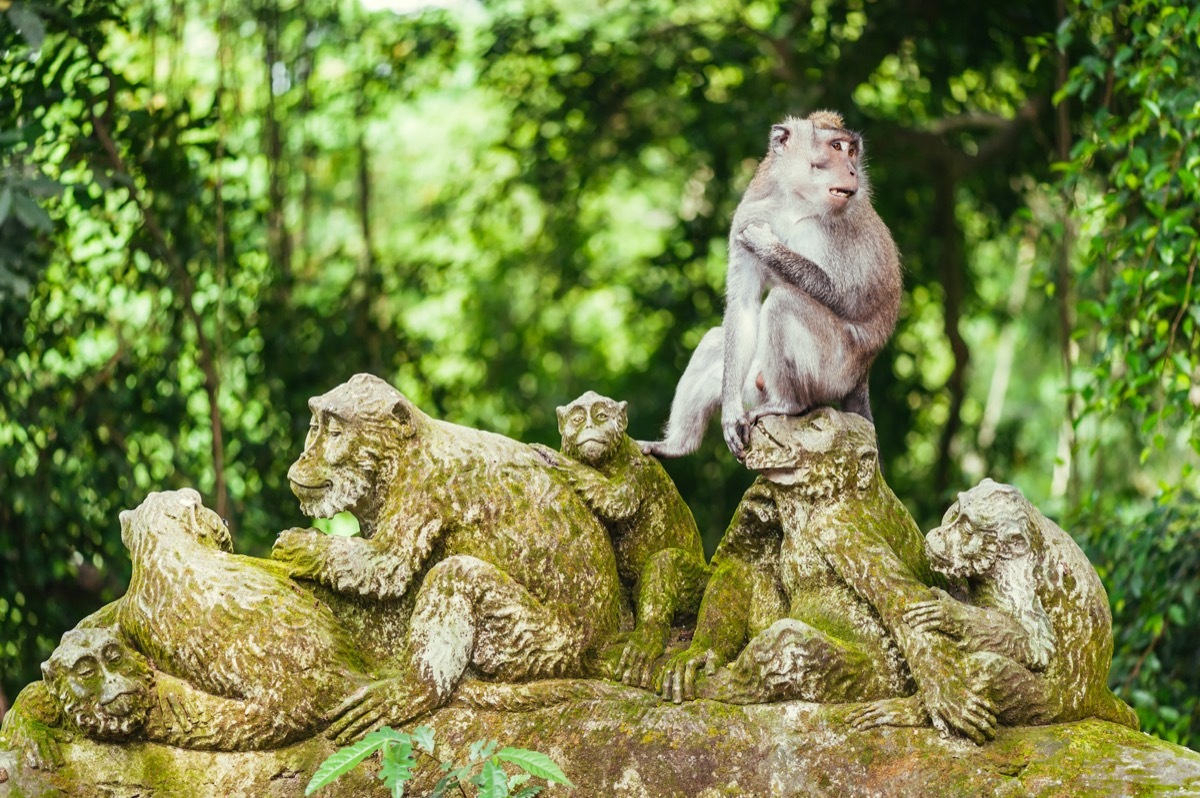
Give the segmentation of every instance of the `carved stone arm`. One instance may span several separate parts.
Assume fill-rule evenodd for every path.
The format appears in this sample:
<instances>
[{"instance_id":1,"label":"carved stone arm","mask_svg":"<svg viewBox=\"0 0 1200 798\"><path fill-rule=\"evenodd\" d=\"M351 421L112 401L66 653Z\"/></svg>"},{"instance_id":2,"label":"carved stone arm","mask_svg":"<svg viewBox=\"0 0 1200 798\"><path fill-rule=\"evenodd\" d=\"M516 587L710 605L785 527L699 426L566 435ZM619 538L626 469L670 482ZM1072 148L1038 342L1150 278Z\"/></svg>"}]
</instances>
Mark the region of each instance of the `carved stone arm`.
<instances>
[{"instance_id":1,"label":"carved stone arm","mask_svg":"<svg viewBox=\"0 0 1200 798\"><path fill-rule=\"evenodd\" d=\"M315 531L294 529L281 533L272 550L272 558L291 564L297 577L311 579L327 586L338 592L383 600L400 598L404 595L443 531L442 519L433 518L416 520L401 531L384 530L369 538L325 535Z\"/></svg>"}]
</instances>

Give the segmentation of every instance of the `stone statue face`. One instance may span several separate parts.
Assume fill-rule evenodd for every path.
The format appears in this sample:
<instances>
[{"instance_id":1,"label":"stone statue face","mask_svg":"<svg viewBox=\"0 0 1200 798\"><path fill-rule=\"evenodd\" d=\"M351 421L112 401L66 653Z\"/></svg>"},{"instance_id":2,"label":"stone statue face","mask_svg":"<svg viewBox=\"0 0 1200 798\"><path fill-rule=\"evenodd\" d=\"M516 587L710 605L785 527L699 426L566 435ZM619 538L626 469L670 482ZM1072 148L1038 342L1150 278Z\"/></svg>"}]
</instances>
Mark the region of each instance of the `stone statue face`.
<instances>
[{"instance_id":1,"label":"stone statue face","mask_svg":"<svg viewBox=\"0 0 1200 798\"><path fill-rule=\"evenodd\" d=\"M383 447L396 444L415 434L420 413L400 392L382 380L371 375L361 374L323 395L309 401L312 418L303 453L288 471L288 478L304 512L313 517L328 517L348 509L361 517L362 510L371 500Z\"/></svg>"},{"instance_id":2,"label":"stone statue face","mask_svg":"<svg viewBox=\"0 0 1200 798\"><path fill-rule=\"evenodd\" d=\"M998 559L1018 556L1029 552L1032 544L1032 521L1026 500L1013 488L986 479L978 486L958 495L958 500L947 510L941 525L926 535L926 552L933 568L950 576L971 577L991 572Z\"/></svg>"},{"instance_id":3,"label":"stone statue face","mask_svg":"<svg viewBox=\"0 0 1200 798\"><path fill-rule=\"evenodd\" d=\"M870 484L877 470L878 457L873 426L858 415L839 412L830 408L819 408L802 416L766 416L758 420L752 429L745 465L777 483L803 486L817 495L828 495L844 487L863 489Z\"/></svg>"},{"instance_id":4,"label":"stone statue face","mask_svg":"<svg viewBox=\"0 0 1200 798\"><path fill-rule=\"evenodd\" d=\"M153 701L153 680L149 665L143 657L128 646L117 628L84 628L67 632L56 650L42 667L45 683L66 716L85 734L96 739L111 741L128 739L143 728Z\"/></svg>"},{"instance_id":5,"label":"stone statue face","mask_svg":"<svg viewBox=\"0 0 1200 798\"><path fill-rule=\"evenodd\" d=\"M562 435L562 452L590 466L605 461L620 448L620 444L627 428L627 402L618 402L590 391L567 405L557 408L559 430Z\"/></svg>"}]
</instances>

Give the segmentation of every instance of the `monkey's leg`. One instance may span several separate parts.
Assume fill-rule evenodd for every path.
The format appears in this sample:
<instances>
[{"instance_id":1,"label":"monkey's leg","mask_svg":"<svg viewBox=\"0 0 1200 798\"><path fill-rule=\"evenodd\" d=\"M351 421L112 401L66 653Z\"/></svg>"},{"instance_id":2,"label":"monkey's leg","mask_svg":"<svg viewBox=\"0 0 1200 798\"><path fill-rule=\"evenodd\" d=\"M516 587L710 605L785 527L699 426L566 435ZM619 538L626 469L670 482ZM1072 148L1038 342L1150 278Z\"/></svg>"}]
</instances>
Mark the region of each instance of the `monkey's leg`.
<instances>
[{"instance_id":1,"label":"monkey's leg","mask_svg":"<svg viewBox=\"0 0 1200 798\"><path fill-rule=\"evenodd\" d=\"M734 662L700 685L700 697L742 704L763 703L794 699L825 703L869 700L894 696L894 691L885 675L888 669L860 645L838 639L799 620L788 618L777 621L753 638Z\"/></svg>"},{"instance_id":2,"label":"monkey's leg","mask_svg":"<svg viewBox=\"0 0 1200 798\"><path fill-rule=\"evenodd\" d=\"M844 411L857 414L874 424L869 398L869 384L865 375L861 382L856 386L852 392L843 399L842 406Z\"/></svg>"},{"instance_id":3,"label":"monkey's leg","mask_svg":"<svg viewBox=\"0 0 1200 798\"><path fill-rule=\"evenodd\" d=\"M721 326L707 332L695 350L676 389L667 426L662 440L653 442L638 441L643 453L665 458L680 457L694 452L700 445L709 419L720 405L724 351L724 336Z\"/></svg>"},{"instance_id":4,"label":"monkey's leg","mask_svg":"<svg viewBox=\"0 0 1200 798\"><path fill-rule=\"evenodd\" d=\"M1046 678L1031 671L1013 659L989 652L978 652L966 658L967 670L977 685L977 692L991 703L996 719L1004 726L1031 725L1042 725L1054 721L1062 710L1062 698L1055 695Z\"/></svg>"},{"instance_id":5,"label":"monkey's leg","mask_svg":"<svg viewBox=\"0 0 1200 798\"><path fill-rule=\"evenodd\" d=\"M712 570L694 553L678 548L670 548L657 552L647 563L642 574L637 605L637 626L624 648L616 673L622 683L649 689L652 685L654 674L651 669L654 661L664 652L674 617L681 612L696 611L699 607Z\"/></svg>"},{"instance_id":6,"label":"monkey's leg","mask_svg":"<svg viewBox=\"0 0 1200 798\"><path fill-rule=\"evenodd\" d=\"M468 666L507 682L560 676L579 670L581 634L528 593L525 588L496 566L474 557L456 554L438 563L428 572L418 592L410 626L407 661L399 673L358 690L335 711L329 733L343 745L380 724L398 725L446 703Z\"/></svg>"}]
</instances>

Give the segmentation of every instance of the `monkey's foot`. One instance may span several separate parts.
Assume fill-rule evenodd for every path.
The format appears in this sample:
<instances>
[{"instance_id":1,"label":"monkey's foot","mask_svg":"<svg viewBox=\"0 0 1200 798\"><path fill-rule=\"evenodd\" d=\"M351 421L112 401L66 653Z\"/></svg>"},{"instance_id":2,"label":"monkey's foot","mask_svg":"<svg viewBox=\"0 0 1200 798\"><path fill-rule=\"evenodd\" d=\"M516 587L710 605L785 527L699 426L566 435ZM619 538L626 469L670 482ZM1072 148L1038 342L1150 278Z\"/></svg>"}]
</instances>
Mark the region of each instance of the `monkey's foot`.
<instances>
[{"instance_id":1,"label":"monkey's foot","mask_svg":"<svg viewBox=\"0 0 1200 798\"><path fill-rule=\"evenodd\" d=\"M665 648L661 641L640 639L635 633L624 647L616 671L619 680L626 685L648 689L652 689L654 678L653 665Z\"/></svg>"},{"instance_id":2,"label":"monkey's foot","mask_svg":"<svg viewBox=\"0 0 1200 798\"><path fill-rule=\"evenodd\" d=\"M686 700L693 700L698 696L696 687L698 671L702 668L706 674L713 672L721 663L713 650L703 647L693 646L670 657L659 671L655 679L655 690L663 699L679 704Z\"/></svg>"},{"instance_id":3,"label":"monkey's foot","mask_svg":"<svg viewBox=\"0 0 1200 798\"><path fill-rule=\"evenodd\" d=\"M330 716L333 721L327 731L326 736L334 739L340 746L350 744L375 727L386 724L398 725L437 707L440 703L435 686L408 675L403 675L376 681L361 688L347 698Z\"/></svg>"},{"instance_id":4,"label":"monkey's foot","mask_svg":"<svg viewBox=\"0 0 1200 798\"><path fill-rule=\"evenodd\" d=\"M930 719L916 695L903 698L886 699L870 703L854 710L847 716L847 720L856 730L864 730L881 726L921 727L930 725Z\"/></svg>"},{"instance_id":5,"label":"monkey's foot","mask_svg":"<svg viewBox=\"0 0 1200 798\"><path fill-rule=\"evenodd\" d=\"M748 426L751 426L763 417L774 415L791 416L803 415L809 408L792 401L775 401L758 406L747 413Z\"/></svg>"}]
</instances>

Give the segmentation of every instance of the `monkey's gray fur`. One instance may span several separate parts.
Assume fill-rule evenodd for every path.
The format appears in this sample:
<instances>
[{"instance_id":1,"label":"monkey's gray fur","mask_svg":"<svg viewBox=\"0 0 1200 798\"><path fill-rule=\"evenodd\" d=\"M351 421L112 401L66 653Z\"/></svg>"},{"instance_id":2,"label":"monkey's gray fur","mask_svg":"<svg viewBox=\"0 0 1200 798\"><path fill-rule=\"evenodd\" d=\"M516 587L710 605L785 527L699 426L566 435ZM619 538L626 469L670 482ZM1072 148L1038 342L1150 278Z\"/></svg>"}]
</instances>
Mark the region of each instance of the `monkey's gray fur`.
<instances>
[{"instance_id":1,"label":"monkey's gray fur","mask_svg":"<svg viewBox=\"0 0 1200 798\"><path fill-rule=\"evenodd\" d=\"M769 149L734 214L730 237L724 324L709 331L699 343L678 385L663 440L640 443L644 452L662 457L680 457L698 449L711 414L721 407L723 435L731 451L741 460L750 426L763 415L797 415L817 406L836 404L873 422L868 395L868 368L894 330L900 305L902 279L898 253L889 231L872 206L859 134L845 130L839 114L821 110L804 119L790 117L772 128Z\"/></svg>"}]
</instances>

